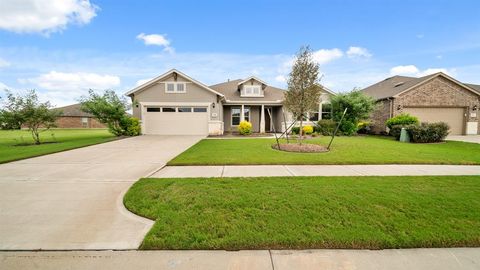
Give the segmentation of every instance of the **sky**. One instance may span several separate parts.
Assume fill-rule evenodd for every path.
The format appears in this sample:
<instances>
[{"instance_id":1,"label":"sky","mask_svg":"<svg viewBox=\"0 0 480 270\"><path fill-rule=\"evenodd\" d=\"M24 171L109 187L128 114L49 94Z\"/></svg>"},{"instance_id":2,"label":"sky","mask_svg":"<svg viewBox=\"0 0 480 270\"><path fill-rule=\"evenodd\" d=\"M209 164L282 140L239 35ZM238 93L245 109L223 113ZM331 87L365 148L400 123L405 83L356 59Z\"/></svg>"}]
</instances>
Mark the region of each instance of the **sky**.
<instances>
[{"instance_id":1,"label":"sky","mask_svg":"<svg viewBox=\"0 0 480 270\"><path fill-rule=\"evenodd\" d=\"M321 83L336 93L367 86L394 75L421 76L442 71L463 82L480 84L480 0L436 1L419 0L311 1L300 0L290 1L208 1L92 0L0 0L0 97L4 95L4 88L18 93L35 88L41 100L60 106L76 103L90 88L98 92L111 88L121 95L134 87L171 69L175 68L208 85L254 75L274 86L285 88L293 57L300 47L307 45L313 50L313 59L319 63L322 76Z\"/></svg>"}]
</instances>

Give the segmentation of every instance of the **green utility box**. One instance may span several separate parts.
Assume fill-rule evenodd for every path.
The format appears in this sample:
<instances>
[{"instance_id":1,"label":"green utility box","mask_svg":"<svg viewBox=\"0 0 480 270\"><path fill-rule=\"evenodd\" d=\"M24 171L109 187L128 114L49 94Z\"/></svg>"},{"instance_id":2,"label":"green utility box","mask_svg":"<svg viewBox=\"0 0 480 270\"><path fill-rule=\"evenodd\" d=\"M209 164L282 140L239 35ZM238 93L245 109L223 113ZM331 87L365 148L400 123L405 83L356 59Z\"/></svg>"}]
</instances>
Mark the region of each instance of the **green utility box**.
<instances>
[{"instance_id":1,"label":"green utility box","mask_svg":"<svg viewBox=\"0 0 480 270\"><path fill-rule=\"evenodd\" d=\"M410 142L410 136L406 129L402 127L399 141L402 142L408 142L406 143Z\"/></svg>"}]
</instances>

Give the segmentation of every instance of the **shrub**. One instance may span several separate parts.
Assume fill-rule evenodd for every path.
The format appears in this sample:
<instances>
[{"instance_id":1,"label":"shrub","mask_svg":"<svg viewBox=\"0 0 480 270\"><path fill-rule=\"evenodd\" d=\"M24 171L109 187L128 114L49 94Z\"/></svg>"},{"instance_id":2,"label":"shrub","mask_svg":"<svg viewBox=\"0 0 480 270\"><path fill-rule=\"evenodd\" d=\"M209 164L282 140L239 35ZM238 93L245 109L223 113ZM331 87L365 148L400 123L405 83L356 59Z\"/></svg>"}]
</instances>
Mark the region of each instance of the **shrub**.
<instances>
[{"instance_id":1,"label":"shrub","mask_svg":"<svg viewBox=\"0 0 480 270\"><path fill-rule=\"evenodd\" d=\"M241 121L238 127L238 130L241 135L250 135L252 132L252 124L250 122L246 121Z\"/></svg>"},{"instance_id":2,"label":"shrub","mask_svg":"<svg viewBox=\"0 0 480 270\"><path fill-rule=\"evenodd\" d=\"M412 141L416 143L430 143L439 142L443 141L448 134L449 127L447 123L441 122L436 123L423 123L420 125L410 125L408 130L410 134Z\"/></svg>"},{"instance_id":3,"label":"shrub","mask_svg":"<svg viewBox=\"0 0 480 270\"><path fill-rule=\"evenodd\" d=\"M313 127L310 125L305 125L304 127L303 125L302 131L303 129L303 134L305 135L309 135L313 133Z\"/></svg>"},{"instance_id":4,"label":"shrub","mask_svg":"<svg viewBox=\"0 0 480 270\"><path fill-rule=\"evenodd\" d=\"M129 136L136 136L140 135L141 131L140 120L134 117L130 117L126 116L127 117L122 118L120 122L120 125L121 127L124 131L124 135Z\"/></svg>"},{"instance_id":5,"label":"shrub","mask_svg":"<svg viewBox=\"0 0 480 270\"><path fill-rule=\"evenodd\" d=\"M413 124L411 125L395 125L391 127L389 131L389 135L395 137L396 140L399 140L400 138L401 133L401 129L404 128L408 131L409 131L414 127L418 125Z\"/></svg>"},{"instance_id":6,"label":"shrub","mask_svg":"<svg viewBox=\"0 0 480 270\"><path fill-rule=\"evenodd\" d=\"M300 128L298 127L292 127L291 129L291 133L294 134L299 134Z\"/></svg>"},{"instance_id":7,"label":"shrub","mask_svg":"<svg viewBox=\"0 0 480 270\"><path fill-rule=\"evenodd\" d=\"M362 134L370 134L371 132L371 123L369 122L359 122L357 125L357 133Z\"/></svg>"},{"instance_id":8,"label":"shrub","mask_svg":"<svg viewBox=\"0 0 480 270\"><path fill-rule=\"evenodd\" d=\"M357 130L357 127L355 123L351 121L346 120L344 119L341 124L339 128L343 135L350 136L355 134Z\"/></svg>"},{"instance_id":9,"label":"shrub","mask_svg":"<svg viewBox=\"0 0 480 270\"><path fill-rule=\"evenodd\" d=\"M393 126L400 125L405 125L403 126L410 125L417 125L419 122L418 118L414 116L412 116L406 113L403 113L391 118L386 121L386 125L390 130Z\"/></svg>"},{"instance_id":10,"label":"shrub","mask_svg":"<svg viewBox=\"0 0 480 270\"><path fill-rule=\"evenodd\" d=\"M333 120L329 119L322 119L317 122L317 126L315 127L315 131L323 135L328 136L333 135L334 129L335 131L336 124Z\"/></svg>"}]
</instances>

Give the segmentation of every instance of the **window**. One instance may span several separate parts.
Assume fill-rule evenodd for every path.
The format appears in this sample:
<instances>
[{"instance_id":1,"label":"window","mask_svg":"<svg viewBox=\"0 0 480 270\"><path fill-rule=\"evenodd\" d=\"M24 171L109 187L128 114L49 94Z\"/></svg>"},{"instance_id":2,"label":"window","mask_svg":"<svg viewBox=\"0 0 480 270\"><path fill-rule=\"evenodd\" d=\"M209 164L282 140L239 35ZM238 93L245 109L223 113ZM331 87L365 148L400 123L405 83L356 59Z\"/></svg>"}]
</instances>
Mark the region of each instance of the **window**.
<instances>
[{"instance_id":1,"label":"window","mask_svg":"<svg viewBox=\"0 0 480 270\"><path fill-rule=\"evenodd\" d=\"M160 112L160 108L151 107L147 107L147 112Z\"/></svg>"},{"instance_id":2,"label":"window","mask_svg":"<svg viewBox=\"0 0 480 270\"><path fill-rule=\"evenodd\" d=\"M319 113L317 112L313 112L315 113L310 113L309 116L309 120L312 121L318 121L319 119Z\"/></svg>"},{"instance_id":3,"label":"window","mask_svg":"<svg viewBox=\"0 0 480 270\"><path fill-rule=\"evenodd\" d=\"M243 87L242 96L252 96L250 97L259 96L263 96L262 94L261 87L258 85L244 85Z\"/></svg>"},{"instance_id":4,"label":"window","mask_svg":"<svg viewBox=\"0 0 480 270\"><path fill-rule=\"evenodd\" d=\"M168 93L185 93L186 91L186 83L180 82L167 82L166 85L166 90L164 90Z\"/></svg>"},{"instance_id":5,"label":"window","mask_svg":"<svg viewBox=\"0 0 480 270\"><path fill-rule=\"evenodd\" d=\"M81 120L82 123L82 127L86 127L84 128L88 127L88 118L87 117L83 117Z\"/></svg>"},{"instance_id":6,"label":"window","mask_svg":"<svg viewBox=\"0 0 480 270\"><path fill-rule=\"evenodd\" d=\"M231 124L232 126L236 126L239 125L240 121L241 109L239 108L232 108L231 111Z\"/></svg>"},{"instance_id":7,"label":"window","mask_svg":"<svg viewBox=\"0 0 480 270\"><path fill-rule=\"evenodd\" d=\"M321 119L332 119L332 105L329 103L325 103L323 104L322 105L322 112Z\"/></svg>"},{"instance_id":8,"label":"window","mask_svg":"<svg viewBox=\"0 0 480 270\"><path fill-rule=\"evenodd\" d=\"M205 107L197 107L192 109L194 110L192 111L197 112L207 112L207 108Z\"/></svg>"},{"instance_id":9,"label":"window","mask_svg":"<svg viewBox=\"0 0 480 270\"><path fill-rule=\"evenodd\" d=\"M179 107L178 110L178 112L192 112L192 108L190 107Z\"/></svg>"},{"instance_id":10,"label":"window","mask_svg":"<svg viewBox=\"0 0 480 270\"><path fill-rule=\"evenodd\" d=\"M162 110L162 112L175 112L176 111L174 107L163 107Z\"/></svg>"}]
</instances>

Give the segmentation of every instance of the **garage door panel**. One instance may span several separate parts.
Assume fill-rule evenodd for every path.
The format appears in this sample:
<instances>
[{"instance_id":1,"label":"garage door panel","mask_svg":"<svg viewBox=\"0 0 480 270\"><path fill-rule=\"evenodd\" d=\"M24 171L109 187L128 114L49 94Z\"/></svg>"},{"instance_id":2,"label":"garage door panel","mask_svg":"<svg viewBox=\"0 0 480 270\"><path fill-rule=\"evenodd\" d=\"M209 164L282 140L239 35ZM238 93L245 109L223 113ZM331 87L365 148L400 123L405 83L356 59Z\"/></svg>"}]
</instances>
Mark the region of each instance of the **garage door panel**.
<instances>
[{"instance_id":1,"label":"garage door panel","mask_svg":"<svg viewBox=\"0 0 480 270\"><path fill-rule=\"evenodd\" d=\"M464 115L465 111L464 108L459 107L457 108L449 108L427 107L405 107L404 112L418 117L421 122L430 122L428 123L437 122L443 122L447 123L450 127L450 135L460 135L464 134Z\"/></svg>"},{"instance_id":2,"label":"garage door panel","mask_svg":"<svg viewBox=\"0 0 480 270\"><path fill-rule=\"evenodd\" d=\"M163 112L145 112L145 134L172 135L208 135L208 112ZM182 108L188 106L177 106Z\"/></svg>"}]
</instances>

